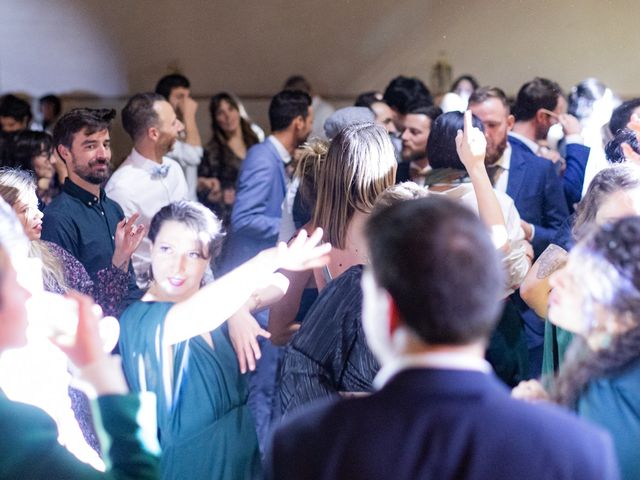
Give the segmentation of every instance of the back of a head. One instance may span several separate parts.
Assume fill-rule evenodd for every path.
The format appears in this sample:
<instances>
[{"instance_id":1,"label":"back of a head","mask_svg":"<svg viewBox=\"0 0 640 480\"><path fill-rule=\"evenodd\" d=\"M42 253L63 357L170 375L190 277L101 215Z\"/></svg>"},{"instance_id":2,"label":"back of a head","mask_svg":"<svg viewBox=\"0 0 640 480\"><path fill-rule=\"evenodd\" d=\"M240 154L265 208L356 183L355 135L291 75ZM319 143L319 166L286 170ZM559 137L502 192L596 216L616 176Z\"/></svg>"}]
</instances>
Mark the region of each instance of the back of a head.
<instances>
[{"instance_id":1,"label":"back of a head","mask_svg":"<svg viewBox=\"0 0 640 480\"><path fill-rule=\"evenodd\" d=\"M371 105L378 102L384 102L383 96L381 92L375 91L370 91L359 94L355 101L354 106L358 107L362 107L371 108Z\"/></svg>"},{"instance_id":2,"label":"back of a head","mask_svg":"<svg viewBox=\"0 0 640 480\"><path fill-rule=\"evenodd\" d=\"M29 171L16 168L0 168L0 197L11 206L15 205L17 201L29 194L35 195L36 185L34 175Z\"/></svg>"},{"instance_id":3,"label":"back of a head","mask_svg":"<svg viewBox=\"0 0 640 480\"><path fill-rule=\"evenodd\" d=\"M274 96L271 101L269 108L269 118L271 131L276 132L284 130L288 128L296 117L300 116L304 119L307 118L312 101L308 93L300 90L283 90Z\"/></svg>"},{"instance_id":4,"label":"back of a head","mask_svg":"<svg viewBox=\"0 0 640 480\"><path fill-rule=\"evenodd\" d=\"M608 161L614 164L626 162L626 158L621 144L625 143L629 145L635 153L640 154L640 144L638 141L636 133L626 127L618 130L614 137L605 145L605 156Z\"/></svg>"},{"instance_id":5,"label":"back of a head","mask_svg":"<svg viewBox=\"0 0 640 480\"><path fill-rule=\"evenodd\" d=\"M613 110L609 124L609 128L612 134L616 134L620 130L626 128L627 124L628 124L635 109L640 108L640 98L635 98L624 102Z\"/></svg>"},{"instance_id":6,"label":"back of a head","mask_svg":"<svg viewBox=\"0 0 640 480\"><path fill-rule=\"evenodd\" d=\"M157 126L159 119L158 114L154 108L154 104L159 101L166 101L165 97L156 93L139 93L130 98L121 113L123 127L132 140L134 141L144 135L150 127Z\"/></svg>"},{"instance_id":7,"label":"back of a head","mask_svg":"<svg viewBox=\"0 0 640 480\"><path fill-rule=\"evenodd\" d=\"M155 93L159 94L168 100L173 89L180 87L190 89L190 83L188 79L184 76L180 74L171 74L165 76L160 79L156 85L155 89Z\"/></svg>"},{"instance_id":8,"label":"back of a head","mask_svg":"<svg viewBox=\"0 0 640 480\"><path fill-rule=\"evenodd\" d=\"M432 168L442 168L465 169L458 155L455 140L458 130L464 129L464 114L457 111L453 111L442 114L433 122L427 143L426 151L429 162ZM483 128L482 123L474 114L472 122L474 127L479 128L482 132Z\"/></svg>"},{"instance_id":9,"label":"back of a head","mask_svg":"<svg viewBox=\"0 0 640 480\"><path fill-rule=\"evenodd\" d=\"M344 128L350 125L365 123L373 123L375 120L375 115L371 109L363 107L349 106L334 111L325 121L323 128L328 139L332 139Z\"/></svg>"},{"instance_id":10,"label":"back of a head","mask_svg":"<svg viewBox=\"0 0 640 480\"><path fill-rule=\"evenodd\" d=\"M524 84L520 89L517 95L515 103L512 110L517 121L527 121L533 119L539 109L545 109L552 111L556 108L559 97L563 92L557 83L544 78L536 77L531 81Z\"/></svg>"},{"instance_id":11,"label":"back of a head","mask_svg":"<svg viewBox=\"0 0 640 480\"><path fill-rule=\"evenodd\" d=\"M372 214L387 208L398 203L410 200L427 197L430 194L428 190L411 181L406 181L388 187L385 191L380 194L376 200Z\"/></svg>"},{"instance_id":12,"label":"back of a head","mask_svg":"<svg viewBox=\"0 0 640 480\"><path fill-rule=\"evenodd\" d=\"M391 107L403 115L407 113L407 109L410 104L417 101L422 101L429 105L433 105L433 99L431 93L422 81L415 77L398 76L391 81L385 90L383 97L385 102Z\"/></svg>"},{"instance_id":13,"label":"back of a head","mask_svg":"<svg viewBox=\"0 0 640 480\"><path fill-rule=\"evenodd\" d=\"M372 123L347 126L331 141L324 167L320 170L317 180L317 199L313 223L326 231L327 240L340 249L345 247L346 233L353 214L357 211L368 213L372 210L377 197L388 187L394 184L397 165L393 146L385 129Z\"/></svg>"},{"instance_id":14,"label":"back of a head","mask_svg":"<svg viewBox=\"0 0 640 480\"><path fill-rule=\"evenodd\" d=\"M283 86L283 90L297 90L302 91L308 94L308 95L312 95L312 89L311 85L305 77L301 75L292 75L286 80Z\"/></svg>"},{"instance_id":15,"label":"back of a head","mask_svg":"<svg viewBox=\"0 0 640 480\"><path fill-rule=\"evenodd\" d=\"M587 78L572 88L568 97L568 113L579 119L588 118L591 114L593 110L593 103L603 97L607 89L603 83L595 78Z\"/></svg>"},{"instance_id":16,"label":"back of a head","mask_svg":"<svg viewBox=\"0 0 640 480\"><path fill-rule=\"evenodd\" d=\"M111 127L111 123L117 112L113 109L102 109L76 108L63 115L56 123L53 132L53 144L55 148L62 145L70 149L75 134L84 130L87 135L91 135L102 130L107 130Z\"/></svg>"},{"instance_id":17,"label":"back of a head","mask_svg":"<svg viewBox=\"0 0 640 480\"><path fill-rule=\"evenodd\" d=\"M7 94L0 98L0 117L9 117L21 122L25 121L28 123L32 118L31 108L28 102L12 94Z\"/></svg>"},{"instance_id":18,"label":"back of a head","mask_svg":"<svg viewBox=\"0 0 640 480\"><path fill-rule=\"evenodd\" d=\"M433 196L400 203L376 212L367 222L365 230L373 272L379 286L387 290L397 305L402 321L417 334L422 341L431 345L463 345L487 340L498 319L503 274L498 256L484 225L472 211L445 197Z\"/></svg>"}]
</instances>

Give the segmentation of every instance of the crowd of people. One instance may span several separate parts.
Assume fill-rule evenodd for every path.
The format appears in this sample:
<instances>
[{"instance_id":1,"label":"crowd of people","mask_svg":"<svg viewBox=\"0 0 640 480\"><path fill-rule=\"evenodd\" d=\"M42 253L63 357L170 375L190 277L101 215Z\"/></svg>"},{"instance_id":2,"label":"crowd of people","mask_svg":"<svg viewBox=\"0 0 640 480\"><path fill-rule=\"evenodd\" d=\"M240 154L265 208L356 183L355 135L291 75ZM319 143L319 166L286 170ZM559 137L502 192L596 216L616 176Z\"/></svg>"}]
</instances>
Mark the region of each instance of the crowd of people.
<instances>
[{"instance_id":1,"label":"crowd of people","mask_svg":"<svg viewBox=\"0 0 640 480\"><path fill-rule=\"evenodd\" d=\"M335 110L301 75L291 76L269 102L269 135L249 117L240 99L231 92L218 92L210 98L211 140L202 141L189 79L179 73L161 77L154 90L131 95L119 115L134 148L113 172L110 128L117 111L103 108L65 109L55 94L39 98L41 123L34 123L28 101L8 93L0 98L0 425L12 435L0 444L0 478L437 479L639 479L637 452L640 434L640 98L622 102L601 82L588 78L565 93L556 82L539 76L524 84L512 99L497 86L484 86L469 74L458 77L447 94L434 96L420 79L398 75L381 91L362 92L351 106Z\"/></svg>"}]
</instances>

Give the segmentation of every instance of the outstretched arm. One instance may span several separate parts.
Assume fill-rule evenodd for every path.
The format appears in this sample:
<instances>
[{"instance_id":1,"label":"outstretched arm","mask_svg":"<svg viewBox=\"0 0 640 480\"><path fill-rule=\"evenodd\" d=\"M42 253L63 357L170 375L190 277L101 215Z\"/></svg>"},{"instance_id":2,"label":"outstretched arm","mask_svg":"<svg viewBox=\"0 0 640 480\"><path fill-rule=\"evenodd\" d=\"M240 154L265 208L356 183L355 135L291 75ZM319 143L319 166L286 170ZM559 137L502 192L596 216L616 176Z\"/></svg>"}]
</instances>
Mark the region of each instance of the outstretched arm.
<instances>
[{"instance_id":1,"label":"outstretched arm","mask_svg":"<svg viewBox=\"0 0 640 480\"><path fill-rule=\"evenodd\" d=\"M550 244L535 262L529 271L520 287L520 295L527 305L534 310L536 314L543 318L547 318L548 306L548 299L551 289L549 278L553 272L563 267L567 260L568 253L558 245Z\"/></svg>"}]
</instances>

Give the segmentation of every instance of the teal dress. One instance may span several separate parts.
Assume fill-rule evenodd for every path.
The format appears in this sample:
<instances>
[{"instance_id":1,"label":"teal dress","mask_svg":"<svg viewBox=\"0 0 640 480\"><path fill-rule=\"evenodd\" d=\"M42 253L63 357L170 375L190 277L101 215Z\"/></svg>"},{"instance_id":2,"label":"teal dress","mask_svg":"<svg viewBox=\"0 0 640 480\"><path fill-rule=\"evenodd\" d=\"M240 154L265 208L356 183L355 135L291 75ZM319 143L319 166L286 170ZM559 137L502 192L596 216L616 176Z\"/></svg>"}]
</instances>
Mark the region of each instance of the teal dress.
<instances>
[{"instance_id":1,"label":"teal dress","mask_svg":"<svg viewBox=\"0 0 640 480\"><path fill-rule=\"evenodd\" d=\"M542 369L542 375L550 378L556 374L563 362L566 353L574 337L573 333L555 325L548 320L545 321L543 358Z\"/></svg>"},{"instance_id":2,"label":"teal dress","mask_svg":"<svg viewBox=\"0 0 640 480\"><path fill-rule=\"evenodd\" d=\"M626 366L605 376L591 380L578 399L577 404L578 415L595 423L610 432L618 459L622 480L640 479L640 456L639 452L640 440L640 357Z\"/></svg>"},{"instance_id":3,"label":"teal dress","mask_svg":"<svg viewBox=\"0 0 640 480\"><path fill-rule=\"evenodd\" d=\"M244 379L240 374L235 353L225 332L220 328L210 333L214 349L200 335L165 349L161 348L165 316L173 304L138 301L125 310L121 317L120 349L125 375L133 391L153 391L157 397L159 438L162 449L161 468L163 479L250 479L260 476L260 460L254 420L246 404L247 390ZM168 358L168 352L173 352L172 358Z\"/></svg>"}]
</instances>

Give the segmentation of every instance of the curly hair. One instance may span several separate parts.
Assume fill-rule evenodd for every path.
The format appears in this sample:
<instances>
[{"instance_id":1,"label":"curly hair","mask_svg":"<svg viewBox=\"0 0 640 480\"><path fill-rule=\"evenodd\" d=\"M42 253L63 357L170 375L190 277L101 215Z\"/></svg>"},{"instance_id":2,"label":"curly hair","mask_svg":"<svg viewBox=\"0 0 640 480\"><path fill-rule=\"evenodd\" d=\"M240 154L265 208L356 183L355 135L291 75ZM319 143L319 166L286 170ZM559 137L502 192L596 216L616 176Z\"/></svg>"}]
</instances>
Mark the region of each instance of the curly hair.
<instances>
[{"instance_id":1,"label":"curly hair","mask_svg":"<svg viewBox=\"0 0 640 480\"><path fill-rule=\"evenodd\" d=\"M578 259L577 265L590 275L584 275L584 286L587 299L586 311L593 310L593 306L598 305L611 315L605 322L630 323L629 328L622 333L612 334L609 344L603 344L598 350L591 350L583 339L575 341L567 354L567 359L552 389L552 398L562 404L572 406L590 381L622 368L640 357L640 265L640 216L623 218L612 224L605 225L599 230L590 234L572 250L571 256ZM591 329L596 327L596 318L591 318Z\"/></svg>"}]
</instances>

